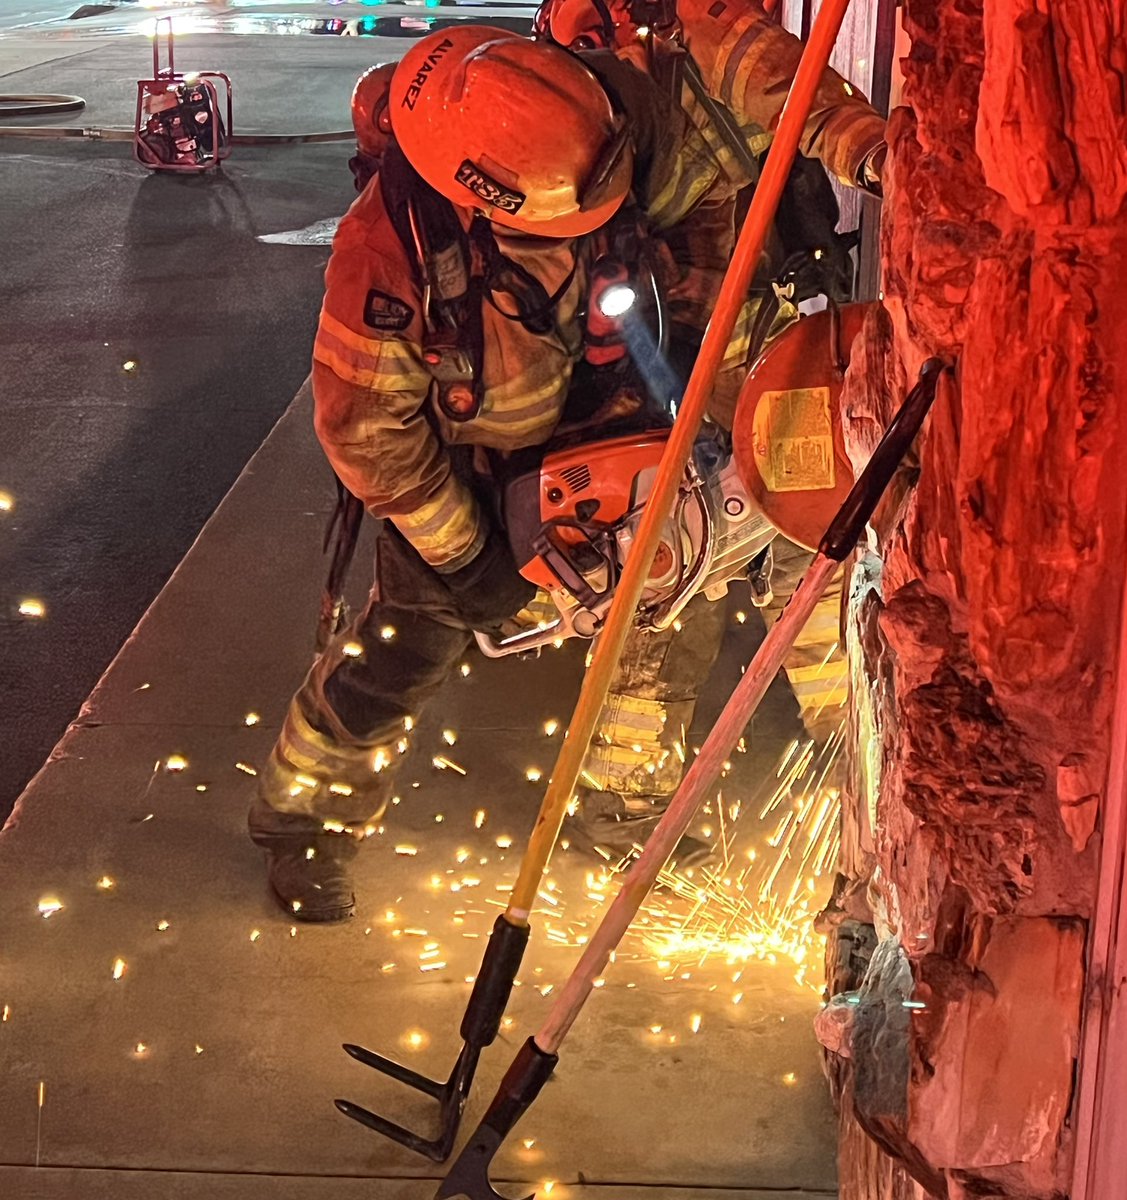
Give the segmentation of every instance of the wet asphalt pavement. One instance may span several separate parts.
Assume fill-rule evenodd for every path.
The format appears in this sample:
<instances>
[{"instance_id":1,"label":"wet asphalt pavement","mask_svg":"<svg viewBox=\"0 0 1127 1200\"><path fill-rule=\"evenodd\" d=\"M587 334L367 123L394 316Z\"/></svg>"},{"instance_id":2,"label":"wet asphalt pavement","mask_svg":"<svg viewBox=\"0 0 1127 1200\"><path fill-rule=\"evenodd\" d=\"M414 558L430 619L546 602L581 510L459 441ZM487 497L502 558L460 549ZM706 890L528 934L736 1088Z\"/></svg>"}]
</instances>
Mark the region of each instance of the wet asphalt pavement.
<instances>
[{"instance_id":1,"label":"wet asphalt pavement","mask_svg":"<svg viewBox=\"0 0 1127 1200\"><path fill-rule=\"evenodd\" d=\"M131 160L129 143L0 138L0 329L0 820L46 758L103 671L307 375L328 247L263 243L257 238L340 217L353 198L348 143L238 148L221 173L186 177L150 174ZM271 37L260 9L248 36L231 36L236 10L207 5L174 18L186 28L222 29L177 39L178 67L228 69L235 80L237 129L282 132L348 128L348 95L360 68L398 55L427 26L417 18L396 37ZM88 98L86 112L55 119L63 124L110 127L131 124L136 79L147 72L149 15L133 4L81 24L58 17L44 27L41 4L0 4L0 92L74 92ZM348 5L324 10L355 21L364 9ZM262 553L285 556L282 538ZM320 21L319 8L306 6L300 16Z\"/></svg>"},{"instance_id":2,"label":"wet asphalt pavement","mask_svg":"<svg viewBox=\"0 0 1127 1200\"><path fill-rule=\"evenodd\" d=\"M289 402L307 372L326 249L263 245L255 233L292 227L340 209L349 200L345 148L319 146L282 159L276 151L248 151L221 176L192 180L140 174L117 147L50 142L0 160L0 207L5 213L6 270L0 288L4 322L0 487L12 497L12 508L0 516L0 690L5 698L0 717L0 812L10 807L239 472ZM46 606L43 618L19 615L19 604L30 597Z\"/></svg>"}]
</instances>

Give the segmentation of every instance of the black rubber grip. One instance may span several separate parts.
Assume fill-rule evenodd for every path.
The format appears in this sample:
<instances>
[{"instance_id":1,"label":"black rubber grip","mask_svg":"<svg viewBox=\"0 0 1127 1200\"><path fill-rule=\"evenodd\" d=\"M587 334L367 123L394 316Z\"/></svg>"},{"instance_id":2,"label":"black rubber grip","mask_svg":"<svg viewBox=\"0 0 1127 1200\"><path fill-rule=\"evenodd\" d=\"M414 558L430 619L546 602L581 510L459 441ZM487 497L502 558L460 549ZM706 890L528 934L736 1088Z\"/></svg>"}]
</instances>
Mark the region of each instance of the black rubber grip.
<instances>
[{"instance_id":1,"label":"black rubber grip","mask_svg":"<svg viewBox=\"0 0 1127 1200\"><path fill-rule=\"evenodd\" d=\"M860 477L856 481L821 541L819 551L828 558L841 563L855 546L876 506L920 429L934 401L939 378L946 365L942 359L933 356L923 363L918 381L906 398L889 425Z\"/></svg>"},{"instance_id":2,"label":"black rubber grip","mask_svg":"<svg viewBox=\"0 0 1127 1200\"><path fill-rule=\"evenodd\" d=\"M479 1048L489 1046L496 1038L530 934L530 927L513 925L502 915L497 918L460 1027L460 1033L463 1041Z\"/></svg>"},{"instance_id":3,"label":"black rubber grip","mask_svg":"<svg viewBox=\"0 0 1127 1200\"><path fill-rule=\"evenodd\" d=\"M558 1061L558 1055L545 1053L536 1044L531 1035L523 1044L503 1078L498 1091L485 1114L482 1124L489 1127L503 1139L513 1128L527 1109L534 1101L552 1073Z\"/></svg>"}]
</instances>

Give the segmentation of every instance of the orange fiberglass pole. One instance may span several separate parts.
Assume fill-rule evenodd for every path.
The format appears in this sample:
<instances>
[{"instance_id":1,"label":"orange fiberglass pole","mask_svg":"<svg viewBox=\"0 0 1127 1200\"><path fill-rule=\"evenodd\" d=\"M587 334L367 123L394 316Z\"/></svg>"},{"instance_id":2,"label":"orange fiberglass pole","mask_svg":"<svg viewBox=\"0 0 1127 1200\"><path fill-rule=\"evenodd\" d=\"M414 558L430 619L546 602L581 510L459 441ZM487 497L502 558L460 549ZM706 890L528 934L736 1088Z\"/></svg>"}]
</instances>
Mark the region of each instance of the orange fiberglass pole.
<instances>
[{"instance_id":1,"label":"orange fiberglass pole","mask_svg":"<svg viewBox=\"0 0 1127 1200\"><path fill-rule=\"evenodd\" d=\"M788 94L770 150L678 412L604 626L601 631L550 780L504 918L513 925L526 925L546 866L571 799L649 573L665 525L682 482L727 346L767 239L821 78L828 63L849 0L823 0Z\"/></svg>"}]
</instances>

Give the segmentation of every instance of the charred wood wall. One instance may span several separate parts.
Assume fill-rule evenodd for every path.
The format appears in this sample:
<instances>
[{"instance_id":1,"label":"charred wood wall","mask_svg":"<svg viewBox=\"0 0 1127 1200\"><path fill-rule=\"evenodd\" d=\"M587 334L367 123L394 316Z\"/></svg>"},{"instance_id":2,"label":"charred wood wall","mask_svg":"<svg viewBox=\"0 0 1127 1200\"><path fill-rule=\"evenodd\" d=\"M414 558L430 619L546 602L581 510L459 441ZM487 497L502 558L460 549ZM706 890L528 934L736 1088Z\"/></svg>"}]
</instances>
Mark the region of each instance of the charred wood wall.
<instances>
[{"instance_id":1,"label":"charred wood wall","mask_svg":"<svg viewBox=\"0 0 1127 1200\"><path fill-rule=\"evenodd\" d=\"M907 0L904 106L893 112L882 232L883 302L855 348L846 395L847 439L860 461L928 356L940 353L958 365L919 445L918 463L879 517L877 537L853 574L847 621L854 680L855 766L844 819L843 877L826 927L840 996L819 1021L844 1109L842 1196L849 1200L919 1196L1045 1198L1066 1196L1071 1154L1071 1104L1082 1004L1085 936L1093 902L1125 557L1127 352L1127 10L1116 0ZM871 914L878 940L867 965L849 969L851 938Z\"/></svg>"}]
</instances>

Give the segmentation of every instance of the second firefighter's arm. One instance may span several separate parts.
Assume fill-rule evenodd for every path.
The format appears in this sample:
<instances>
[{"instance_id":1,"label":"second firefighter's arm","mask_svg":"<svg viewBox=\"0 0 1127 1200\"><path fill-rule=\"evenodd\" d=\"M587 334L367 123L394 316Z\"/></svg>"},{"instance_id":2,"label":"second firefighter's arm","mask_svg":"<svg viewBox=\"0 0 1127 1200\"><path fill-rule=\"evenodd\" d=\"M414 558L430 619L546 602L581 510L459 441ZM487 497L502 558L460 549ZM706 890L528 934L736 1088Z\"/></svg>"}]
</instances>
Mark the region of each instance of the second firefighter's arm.
<instances>
[{"instance_id":1,"label":"second firefighter's arm","mask_svg":"<svg viewBox=\"0 0 1127 1200\"><path fill-rule=\"evenodd\" d=\"M773 134L803 49L802 42L773 21L754 0L679 0L678 11L682 18L685 40L711 96L729 108L741 125L753 124ZM885 141L885 121L858 90L828 67L822 77L799 145L802 154L820 159L827 169L843 183L860 187L874 182Z\"/></svg>"},{"instance_id":2,"label":"second firefighter's arm","mask_svg":"<svg viewBox=\"0 0 1127 1200\"><path fill-rule=\"evenodd\" d=\"M431 380L423 365L421 350L422 326L416 289L403 285L411 276L393 252L384 258L361 239L351 240L343 223L326 275L326 293L314 348L313 383L316 434L336 473L372 515L390 519L426 562L442 573L454 572L471 561L483 545L487 528L471 491L453 472L449 454L428 420L426 409Z\"/></svg>"}]
</instances>

